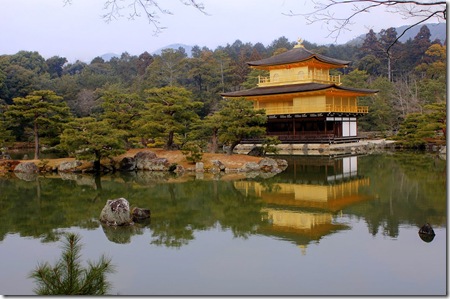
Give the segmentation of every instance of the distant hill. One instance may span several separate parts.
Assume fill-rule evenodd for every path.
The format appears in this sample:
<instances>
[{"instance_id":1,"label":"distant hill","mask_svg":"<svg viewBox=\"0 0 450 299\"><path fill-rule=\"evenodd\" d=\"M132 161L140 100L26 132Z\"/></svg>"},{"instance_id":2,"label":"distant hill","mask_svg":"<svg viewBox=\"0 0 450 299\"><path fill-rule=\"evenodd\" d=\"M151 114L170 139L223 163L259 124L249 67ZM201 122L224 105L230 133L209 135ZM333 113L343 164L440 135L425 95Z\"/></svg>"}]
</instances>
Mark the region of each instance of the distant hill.
<instances>
[{"instance_id":1,"label":"distant hill","mask_svg":"<svg viewBox=\"0 0 450 299\"><path fill-rule=\"evenodd\" d=\"M181 47L185 49L185 51L188 56L188 57L192 57L192 49L193 47L188 45L176 43L177 44L172 44L158 49L151 53L153 55L160 55L162 51L163 50L168 49L172 49L176 50Z\"/></svg>"},{"instance_id":2,"label":"distant hill","mask_svg":"<svg viewBox=\"0 0 450 299\"><path fill-rule=\"evenodd\" d=\"M112 58L117 57L115 58L120 58L120 55L113 53L107 53L100 56L105 62L107 62Z\"/></svg>"},{"instance_id":3,"label":"distant hill","mask_svg":"<svg viewBox=\"0 0 450 299\"><path fill-rule=\"evenodd\" d=\"M192 57L192 49L193 47L188 45L177 43L176 44L172 44L158 49L150 54L153 55L160 55L162 51L163 50L168 49L172 49L176 50L180 47L184 48L188 57ZM98 56L100 57L106 62L110 61L110 60L115 57L120 59L121 55L113 53L105 53L105 54Z\"/></svg>"},{"instance_id":4,"label":"distant hill","mask_svg":"<svg viewBox=\"0 0 450 299\"><path fill-rule=\"evenodd\" d=\"M409 39L413 39L418 33L423 25L427 25L427 26L430 31L431 35L430 40L433 41L438 38L443 44L445 41L447 36L446 33L446 23L431 23L429 24L425 24L416 26L410 29L400 38L400 42L404 43ZM363 34L347 42L346 44L355 45L361 45L365 38L366 34ZM396 27L397 35L398 36L407 28L410 26L405 25L400 27ZM387 29L389 28L384 28Z\"/></svg>"},{"instance_id":5,"label":"distant hill","mask_svg":"<svg viewBox=\"0 0 450 299\"><path fill-rule=\"evenodd\" d=\"M431 35L431 41L434 41L436 39L440 39L442 43L446 41L447 34L446 29L446 23L429 23L431 24L426 24L430 31ZM163 50L168 49L172 49L176 50L181 47L185 49L186 54L190 57L192 57L192 50L193 46L188 45L179 43L174 43L176 44L171 44L158 49L149 54L154 55L160 55ZM401 42L406 42L409 38L413 39L417 34L422 26L423 25L419 25L412 28L405 33L400 39ZM363 34L345 43L347 45L361 45L365 38L366 34ZM105 61L110 61L111 58L115 57L120 58L120 55L113 53L107 53L100 56ZM405 25L406 26L396 27L397 35L399 35L409 26Z\"/></svg>"}]
</instances>

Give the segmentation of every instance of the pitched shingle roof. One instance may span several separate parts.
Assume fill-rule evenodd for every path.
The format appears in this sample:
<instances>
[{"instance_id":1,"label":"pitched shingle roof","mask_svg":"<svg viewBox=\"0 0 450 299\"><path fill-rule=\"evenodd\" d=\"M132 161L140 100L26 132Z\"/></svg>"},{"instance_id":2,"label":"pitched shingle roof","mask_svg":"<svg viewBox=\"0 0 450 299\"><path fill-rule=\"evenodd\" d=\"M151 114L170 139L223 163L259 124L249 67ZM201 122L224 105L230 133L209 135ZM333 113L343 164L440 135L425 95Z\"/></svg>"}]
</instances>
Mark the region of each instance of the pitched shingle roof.
<instances>
[{"instance_id":1,"label":"pitched shingle roof","mask_svg":"<svg viewBox=\"0 0 450 299\"><path fill-rule=\"evenodd\" d=\"M315 91L330 89L332 88L340 90L354 92L359 93L362 95L366 95L373 94L378 92L378 90L365 89L345 87L340 86L333 84L307 83L301 84L294 84L278 86L258 87L251 89L225 93L220 94L224 97L236 97L259 96L281 94L297 93Z\"/></svg>"},{"instance_id":2,"label":"pitched shingle roof","mask_svg":"<svg viewBox=\"0 0 450 299\"><path fill-rule=\"evenodd\" d=\"M338 66L346 66L351 62L332 58L306 50L304 47L297 47L290 50L280 54L264 59L254 61L246 62L250 66L266 66L281 65L299 62L305 61L309 59L314 58L322 62L327 63Z\"/></svg>"}]
</instances>

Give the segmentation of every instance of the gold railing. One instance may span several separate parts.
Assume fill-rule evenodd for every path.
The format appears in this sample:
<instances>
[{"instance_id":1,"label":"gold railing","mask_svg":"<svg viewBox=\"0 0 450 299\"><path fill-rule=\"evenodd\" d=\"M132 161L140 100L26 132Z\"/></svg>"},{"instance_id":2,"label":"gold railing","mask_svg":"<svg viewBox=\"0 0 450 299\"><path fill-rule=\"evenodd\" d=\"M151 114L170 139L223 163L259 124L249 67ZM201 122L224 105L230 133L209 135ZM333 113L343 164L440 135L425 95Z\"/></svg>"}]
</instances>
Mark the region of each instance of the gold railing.
<instances>
[{"instance_id":1,"label":"gold railing","mask_svg":"<svg viewBox=\"0 0 450 299\"><path fill-rule=\"evenodd\" d=\"M308 83L310 82L323 83L334 83L338 85L341 84L340 80L340 76L323 75L315 74L302 74L304 75L281 76L271 78L267 76L258 76L258 86L263 87L261 86L266 86L282 84Z\"/></svg>"},{"instance_id":2,"label":"gold railing","mask_svg":"<svg viewBox=\"0 0 450 299\"><path fill-rule=\"evenodd\" d=\"M359 106L337 105L328 104L326 105L311 105L299 107L287 106L289 107L267 107L262 109L266 109L266 115L290 114L311 113L355 113L364 114L368 113L368 106Z\"/></svg>"}]
</instances>

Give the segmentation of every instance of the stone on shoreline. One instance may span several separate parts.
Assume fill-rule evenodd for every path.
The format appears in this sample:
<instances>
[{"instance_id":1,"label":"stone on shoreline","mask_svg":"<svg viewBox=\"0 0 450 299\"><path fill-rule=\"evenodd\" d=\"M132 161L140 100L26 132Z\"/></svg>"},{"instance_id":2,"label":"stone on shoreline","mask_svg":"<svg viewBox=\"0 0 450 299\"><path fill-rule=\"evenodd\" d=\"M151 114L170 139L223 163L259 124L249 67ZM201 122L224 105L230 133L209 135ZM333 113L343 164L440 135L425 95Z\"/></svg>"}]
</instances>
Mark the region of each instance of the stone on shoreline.
<instances>
[{"instance_id":1,"label":"stone on shoreline","mask_svg":"<svg viewBox=\"0 0 450 299\"><path fill-rule=\"evenodd\" d=\"M39 169L35 163L31 162L22 162L18 164L17 164L15 168L14 167L14 172L23 173L36 173L40 170Z\"/></svg>"},{"instance_id":2,"label":"stone on shoreline","mask_svg":"<svg viewBox=\"0 0 450 299\"><path fill-rule=\"evenodd\" d=\"M75 172L79 171L78 167L82 165L82 162L78 160L73 160L75 161L67 161L61 162L57 168L58 170L58 172Z\"/></svg>"},{"instance_id":3,"label":"stone on shoreline","mask_svg":"<svg viewBox=\"0 0 450 299\"><path fill-rule=\"evenodd\" d=\"M268 158L261 158L256 161L252 159L243 159L239 157L232 159L227 155L225 159L226 164L217 159L218 155L214 159L201 161L191 167L184 166L180 160L180 154L176 152L167 154L167 157L158 157L155 152L147 150L138 151L134 156L126 156L119 160L110 159L111 164L106 163L101 165L100 172L103 174L116 171L125 172L136 172L140 171L156 173L165 173L170 172L180 174L187 172L219 174L237 173L244 172L271 172L278 173L286 169L288 163L284 160ZM93 167L93 162L76 160L69 161L61 159L63 162L55 161L46 162L48 166L39 166L41 162L23 162L11 160L0 161L0 173L15 172L19 172L42 173L51 171L59 173L60 175L74 173L90 173L95 171Z\"/></svg>"},{"instance_id":4,"label":"stone on shoreline","mask_svg":"<svg viewBox=\"0 0 450 299\"><path fill-rule=\"evenodd\" d=\"M266 172L270 172L279 173L283 171L283 170L280 169L278 163L275 159L269 158L263 158L259 163L261 171Z\"/></svg>"},{"instance_id":5,"label":"stone on shoreline","mask_svg":"<svg viewBox=\"0 0 450 299\"><path fill-rule=\"evenodd\" d=\"M213 166L212 166L210 170L212 173L216 173L220 172L225 171L226 166L220 161L218 160L212 160L211 162Z\"/></svg>"},{"instance_id":6,"label":"stone on shoreline","mask_svg":"<svg viewBox=\"0 0 450 299\"><path fill-rule=\"evenodd\" d=\"M249 162L245 164L242 169L244 172L248 172L259 171L261 168L260 164L255 162Z\"/></svg>"},{"instance_id":7,"label":"stone on shoreline","mask_svg":"<svg viewBox=\"0 0 450 299\"><path fill-rule=\"evenodd\" d=\"M195 172L202 172L206 171L204 169L204 163L202 162L196 162L195 167Z\"/></svg>"},{"instance_id":8,"label":"stone on shoreline","mask_svg":"<svg viewBox=\"0 0 450 299\"><path fill-rule=\"evenodd\" d=\"M136 170L162 171L168 171L170 164L169 166L169 161L165 158L158 158L156 154L154 152L148 151L141 151L143 152L138 152L134 157L134 158L136 165Z\"/></svg>"},{"instance_id":9,"label":"stone on shoreline","mask_svg":"<svg viewBox=\"0 0 450 299\"><path fill-rule=\"evenodd\" d=\"M288 164L286 160L281 159L277 159L267 158L267 157L262 159L259 163L253 162L249 162L244 164L244 165L241 169L241 171L249 173L251 172L272 173L279 173L283 171L287 168Z\"/></svg>"},{"instance_id":10,"label":"stone on shoreline","mask_svg":"<svg viewBox=\"0 0 450 299\"><path fill-rule=\"evenodd\" d=\"M120 161L119 166L119 170L124 172L135 171L136 169L137 164L136 163L136 159L133 157L125 157Z\"/></svg>"}]
</instances>

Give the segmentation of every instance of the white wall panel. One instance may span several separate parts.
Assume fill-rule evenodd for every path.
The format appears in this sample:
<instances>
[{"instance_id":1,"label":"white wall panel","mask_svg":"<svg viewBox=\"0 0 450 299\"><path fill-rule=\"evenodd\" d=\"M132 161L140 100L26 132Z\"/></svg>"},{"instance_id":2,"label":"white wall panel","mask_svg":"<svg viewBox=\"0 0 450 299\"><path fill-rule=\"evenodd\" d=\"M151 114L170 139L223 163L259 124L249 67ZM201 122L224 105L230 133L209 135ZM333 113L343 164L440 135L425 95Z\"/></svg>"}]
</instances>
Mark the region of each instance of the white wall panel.
<instances>
[{"instance_id":1,"label":"white wall panel","mask_svg":"<svg viewBox=\"0 0 450 299\"><path fill-rule=\"evenodd\" d=\"M348 121L343 121L342 124L342 136L345 137L351 136L350 135L350 125Z\"/></svg>"},{"instance_id":2,"label":"white wall panel","mask_svg":"<svg viewBox=\"0 0 450 299\"><path fill-rule=\"evenodd\" d=\"M350 136L357 136L357 128L356 124L358 123L355 122L350 122L350 128L349 130Z\"/></svg>"}]
</instances>

